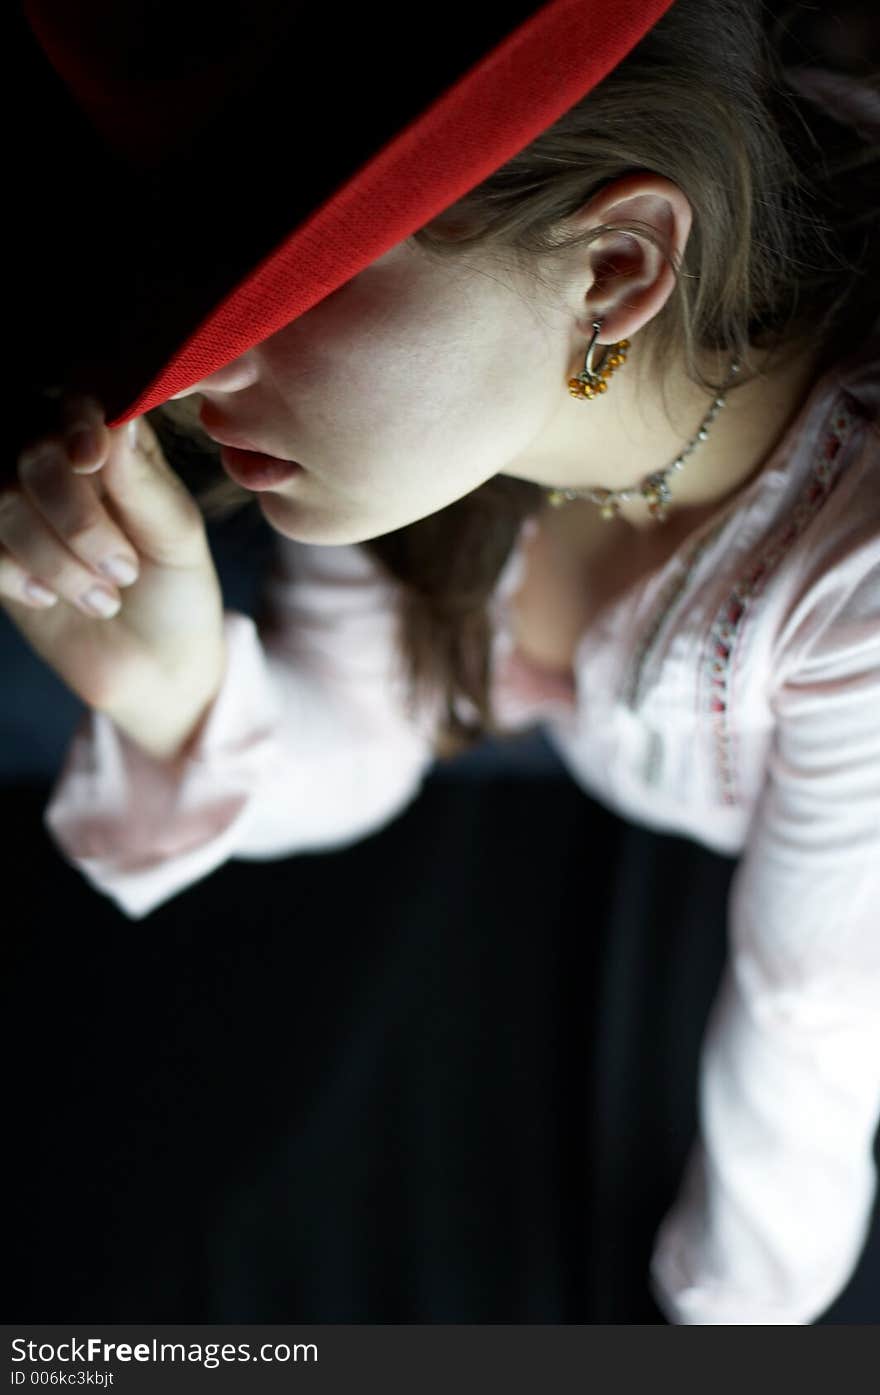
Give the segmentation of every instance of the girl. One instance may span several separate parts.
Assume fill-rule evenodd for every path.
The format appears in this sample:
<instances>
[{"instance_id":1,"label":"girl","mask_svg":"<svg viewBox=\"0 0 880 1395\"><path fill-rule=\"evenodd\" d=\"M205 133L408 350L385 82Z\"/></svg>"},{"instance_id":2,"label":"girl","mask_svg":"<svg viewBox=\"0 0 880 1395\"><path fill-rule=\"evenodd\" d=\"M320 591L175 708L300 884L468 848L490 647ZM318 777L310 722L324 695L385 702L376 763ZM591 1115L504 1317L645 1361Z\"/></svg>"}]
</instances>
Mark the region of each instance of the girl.
<instances>
[{"instance_id":1,"label":"girl","mask_svg":"<svg viewBox=\"0 0 880 1395\"><path fill-rule=\"evenodd\" d=\"M880 124L870 88L856 77L781 65L786 31L768 32L760 4L677 0L623 61L546 132L462 199L309 310L128 428L108 430L101 404L75 393L61 399L62 428L30 443L0 512L0 596L22 635L88 706L45 814L61 852L135 920L234 857L260 860L353 843L409 805L434 760L480 737L541 721L575 779L619 815L739 857L729 904L729 960L701 1051L700 1129L676 1203L659 1231L650 1272L658 1300L673 1323L809 1323L843 1288L865 1243L877 1184L872 1149L880 1108L880 945L876 932L880 827L880 453L877 428L876 241L869 190ZM225 607L203 527L218 499L255 502L279 539L260 624ZM177 477L162 449L185 424L222 446L228 481L197 502Z\"/></svg>"}]
</instances>

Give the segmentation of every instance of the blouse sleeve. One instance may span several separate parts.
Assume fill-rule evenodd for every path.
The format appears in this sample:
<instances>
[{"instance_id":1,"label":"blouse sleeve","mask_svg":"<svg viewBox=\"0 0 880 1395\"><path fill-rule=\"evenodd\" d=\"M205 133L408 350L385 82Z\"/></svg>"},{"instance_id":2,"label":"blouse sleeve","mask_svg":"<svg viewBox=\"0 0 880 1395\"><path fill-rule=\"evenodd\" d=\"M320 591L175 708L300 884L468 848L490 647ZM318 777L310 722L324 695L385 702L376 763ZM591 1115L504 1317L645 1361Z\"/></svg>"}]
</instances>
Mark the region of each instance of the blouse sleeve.
<instances>
[{"instance_id":1,"label":"blouse sleeve","mask_svg":"<svg viewBox=\"0 0 880 1395\"><path fill-rule=\"evenodd\" d=\"M827 620L772 695L777 723L764 788L729 894L729 956L701 1048L698 1134L676 1200L657 1232L651 1264L652 1291L669 1320L681 1324L808 1324L820 1316L848 1283L868 1237L877 1182L873 1148L880 1112L880 541L876 533L860 556L859 581L839 595L832 578L826 578L821 606Z\"/></svg>"},{"instance_id":2,"label":"blouse sleeve","mask_svg":"<svg viewBox=\"0 0 880 1395\"><path fill-rule=\"evenodd\" d=\"M323 547L285 541L266 591L265 623L231 610L225 614L227 661L223 685L181 758L174 762L158 762L132 743L105 714L87 710L76 731L44 813L44 824L66 858L131 919L140 919L232 857L259 860L348 845L385 825L413 799L434 756L434 713L409 711L396 628L395 585L360 546Z\"/></svg>"}]
</instances>

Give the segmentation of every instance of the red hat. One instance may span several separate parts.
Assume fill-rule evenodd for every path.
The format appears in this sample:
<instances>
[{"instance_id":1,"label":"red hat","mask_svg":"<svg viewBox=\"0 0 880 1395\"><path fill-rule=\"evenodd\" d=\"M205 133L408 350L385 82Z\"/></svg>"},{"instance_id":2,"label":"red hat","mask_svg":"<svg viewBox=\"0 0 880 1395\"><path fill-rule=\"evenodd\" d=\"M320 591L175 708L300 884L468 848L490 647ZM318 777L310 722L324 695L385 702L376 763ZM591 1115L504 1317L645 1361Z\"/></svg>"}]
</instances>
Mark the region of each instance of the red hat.
<instances>
[{"instance_id":1,"label":"red hat","mask_svg":"<svg viewBox=\"0 0 880 1395\"><path fill-rule=\"evenodd\" d=\"M101 178L77 212L106 210L85 225L78 267L53 268L68 293L67 315L77 319L90 381L81 383L104 403L112 427L155 407L226 365L305 312L478 185L562 116L614 68L669 8L673 0L551 0L544 4L491 0L414 9L408 26L397 8L266 0L219 6L206 0L26 0L25 17L58 92L77 107L78 139L90 131L95 147L82 180Z\"/></svg>"}]
</instances>

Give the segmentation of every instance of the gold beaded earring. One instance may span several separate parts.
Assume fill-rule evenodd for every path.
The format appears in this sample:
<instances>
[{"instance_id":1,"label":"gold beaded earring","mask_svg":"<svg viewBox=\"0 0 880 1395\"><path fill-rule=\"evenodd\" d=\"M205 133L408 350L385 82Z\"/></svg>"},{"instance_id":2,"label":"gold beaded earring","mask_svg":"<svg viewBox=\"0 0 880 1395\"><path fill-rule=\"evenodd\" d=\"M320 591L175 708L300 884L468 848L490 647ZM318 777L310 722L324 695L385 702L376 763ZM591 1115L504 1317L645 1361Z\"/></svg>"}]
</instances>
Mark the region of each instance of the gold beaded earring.
<instances>
[{"instance_id":1,"label":"gold beaded earring","mask_svg":"<svg viewBox=\"0 0 880 1395\"><path fill-rule=\"evenodd\" d=\"M593 367L592 358L602 322L601 318L592 324L593 333L586 352L584 368L577 376L569 380L568 387L570 394L575 398L588 399L607 390L607 382L618 367L626 361L630 341L625 338L612 345L604 346L605 353L598 369Z\"/></svg>"}]
</instances>

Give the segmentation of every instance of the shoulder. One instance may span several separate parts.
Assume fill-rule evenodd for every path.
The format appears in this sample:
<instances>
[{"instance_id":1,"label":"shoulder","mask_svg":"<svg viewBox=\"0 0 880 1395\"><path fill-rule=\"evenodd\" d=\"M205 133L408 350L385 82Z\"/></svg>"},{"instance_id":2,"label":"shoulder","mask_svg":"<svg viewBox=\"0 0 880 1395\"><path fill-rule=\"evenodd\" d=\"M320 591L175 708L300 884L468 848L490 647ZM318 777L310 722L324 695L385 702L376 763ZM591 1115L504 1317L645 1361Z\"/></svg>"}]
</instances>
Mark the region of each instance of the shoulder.
<instances>
[{"instance_id":1,"label":"shoulder","mask_svg":"<svg viewBox=\"0 0 880 1395\"><path fill-rule=\"evenodd\" d=\"M853 622L874 624L874 639L880 644L880 417L880 380L875 359L867 357L853 363L850 371L831 372L824 380L813 412L805 420L801 439L793 442L790 479L782 492L780 513L764 560L778 567L773 593L776 604L768 604L768 619L774 618L773 669L776 685L785 681L820 653L851 643Z\"/></svg>"},{"instance_id":2,"label":"shoulder","mask_svg":"<svg viewBox=\"0 0 880 1395\"><path fill-rule=\"evenodd\" d=\"M777 636L777 653L773 668L776 685L824 681L839 682L848 676L863 678L870 672L880 676L880 436L872 431L839 494L816 528L813 546L805 556L800 585L790 600L785 620Z\"/></svg>"}]
</instances>

